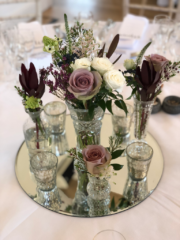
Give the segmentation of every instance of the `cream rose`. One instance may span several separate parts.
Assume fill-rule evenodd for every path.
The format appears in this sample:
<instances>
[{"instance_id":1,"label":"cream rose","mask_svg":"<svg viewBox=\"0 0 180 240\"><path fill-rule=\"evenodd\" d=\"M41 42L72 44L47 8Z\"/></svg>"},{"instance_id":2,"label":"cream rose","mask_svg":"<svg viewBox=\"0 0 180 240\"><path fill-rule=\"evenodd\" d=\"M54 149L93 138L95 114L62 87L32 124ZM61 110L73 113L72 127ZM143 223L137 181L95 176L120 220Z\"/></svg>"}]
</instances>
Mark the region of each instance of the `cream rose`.
<instances>
[{"instance_id":1,"label":"cream rose","mask_svg":"<svg viewBox=\"0 0 180 240\"><path fill-rule=\"evenodd\" d=\"M134 60L132 59L126 59L124 62L124 67L127 69L125 70L135 69L136 66Z\"/></svg>"},{"instance_id":2,"label":"cream rose","mask_svg":"<svg viewBox=\"0 0 180 240\"><path fill-rule=\"evenodd\" d=\"M107 85L107 87L108 87L114 90L118 90L119 91L125 84L125 79L123 75L120 71L116 70L109 70L111 71L107 71L103 76L103 80L104 79Z\"/></svg>"},{"instance_id":3,"label":"cream rose","mask_svg":"<svg viewBox=\"0 0 180 240\"><path fill-rule=\"evenodd\" d=\"M80 69L84 68L82 69L87 69L89 72L90 70L91 63L88 58L82 58L80 59L76 59L74 64L71 65L73 69L74 70L82 68Z\"/></svg>"},{"instance_id":4,"label":"cream rose","mask_svg":"<svg viewBox=\"0 0 180 240\"><path fill-rule=\"evenodd\" d=\"M92 62L91 65L95 70L96 70L102 75L106 72L113 69L113 65L108 58L101 58L95 57Z\"/></svg>"}]
</instances>

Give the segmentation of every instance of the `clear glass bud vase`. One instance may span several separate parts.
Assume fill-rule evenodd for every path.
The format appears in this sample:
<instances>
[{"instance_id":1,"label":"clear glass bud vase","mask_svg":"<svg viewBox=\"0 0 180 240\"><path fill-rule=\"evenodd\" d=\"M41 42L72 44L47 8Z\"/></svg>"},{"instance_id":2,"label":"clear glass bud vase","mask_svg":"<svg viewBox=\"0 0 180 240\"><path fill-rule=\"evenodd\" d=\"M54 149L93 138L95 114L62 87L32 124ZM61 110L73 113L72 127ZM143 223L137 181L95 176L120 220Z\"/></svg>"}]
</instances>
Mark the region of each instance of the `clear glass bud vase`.
<instances>
[{"instance_id":1,"label":"clear glass bud vase","mask_svg":"<svg viewBox=\"0 0 180 240\"><path fill-rule=\"evenodd\" d=\"M45 118L42 117L41 114L43 110L42 109L40 110L35 112L31 112L27 110L25 111L28 113L29 117L26 121L23 126L23 130L27 147L28 149L30 159L33 155L34 155L38 153L38 152L45 151L51 152L51 142L49 126Z\"/></svg>"},{"instance_id":2,"label":"clear glass bud vase","mask_svg":"<svg viewBox=\"0 0 180 240\"><path fill-rule=\"evenodd\" d=\"M148 122L150 117L154 101L139 101L134 95L134 135L137 141L146 141L144 140L146 136Z\"/></svg>"},{"instance_id":3,"label":"clear glass bud vase","mask_svg":"<svg viewBox=\"0 0 180 240\"><path fill-rule=\"evenodd\" d=\"M80 170L75 167L75 168L77 172L78 179L77 184L77 189L75 194L75 198L73 199L72 210L73 213L79 215L88 216L89 207L87 201L87 195L88 197L87 189L87 185L89 181L87 173Z\"/></svg>"},{"instance_id":4,"label":"clear glass bud vase","mask_svg":"<svg viewBox=\"0 0 180 240\"><path fill-rule=\"evenodd\" d=\"M90 208L89 213L90 216L100 216L107 215L109 212L109 206L108 208L110 201L110 192L111 188L109 183L107 179L103 178L103 179L89 175L89 182L87 186L88 197L87 201Z\"/></svg>"},{"instance_id":5,"label":"clear glass bud vase","mask_svg":"<svg viewBox=\"0 0 180 240\"><path fill-rule=\"evenodd\" d=\"M102 124L102 122L101 121L104 115L104 111L99 107L95 108L93 118L90 118L89 113L87 109L77 109L73 108L73 106L66 102L67 105L71 115L71 117L73 120L73 122L75 130L77 137L77 151L81 152L84 147L84 146L92 144L100 144L100 135Z\"/></svg>"}]
</instances>

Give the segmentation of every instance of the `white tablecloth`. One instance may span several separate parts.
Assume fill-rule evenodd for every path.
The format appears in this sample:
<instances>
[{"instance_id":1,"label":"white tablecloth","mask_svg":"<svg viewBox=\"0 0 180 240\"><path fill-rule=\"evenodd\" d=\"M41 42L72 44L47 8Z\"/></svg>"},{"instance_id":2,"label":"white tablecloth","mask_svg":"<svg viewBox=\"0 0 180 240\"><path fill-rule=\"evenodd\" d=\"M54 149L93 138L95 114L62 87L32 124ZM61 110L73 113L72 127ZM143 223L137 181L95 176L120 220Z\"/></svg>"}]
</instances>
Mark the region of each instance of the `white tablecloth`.
<instances>
[{"instance_id":1,"label":"white tablecloth","mask_svg":"<svg viewBox=\"0 0 180 240\"><path fill-rule=\"evenodd\" d=\"M0 82L0 179L0 240L92 240L95 234L106 229L113 229L119 231L125 236L126 240L180 240L180 115L169 115L163 112L151 116L148 127L148 131L152 134L159 144L162 150L164 157L164 172L159 185L150 197L139 205L129 210L116 215L107 217L90 219L76 218L65 216L49 211L32 201L22 190L17 181L14 168L16 155L20 145L24 139L22 126L27 116L23 109L20 98L15 91L11 82ZM163 91L160 96L161 101L168 95L180 95L180 83L176 82L169 82L164 85ZM44 104L57 98L47 92L43 98ZM148 30L145 36L141 43L137 46L137 50L142 49L142 44L147 42L149 38ZM49 56L42 61L36 60L36 64L40 67L47 65ZM128 96L131 89L125 88L123 92L124 96ZM120 63L115 66L120 67L125 57L121 59ZM152 52L151 48L148 52Z\"/></svg>"}]
</instances>

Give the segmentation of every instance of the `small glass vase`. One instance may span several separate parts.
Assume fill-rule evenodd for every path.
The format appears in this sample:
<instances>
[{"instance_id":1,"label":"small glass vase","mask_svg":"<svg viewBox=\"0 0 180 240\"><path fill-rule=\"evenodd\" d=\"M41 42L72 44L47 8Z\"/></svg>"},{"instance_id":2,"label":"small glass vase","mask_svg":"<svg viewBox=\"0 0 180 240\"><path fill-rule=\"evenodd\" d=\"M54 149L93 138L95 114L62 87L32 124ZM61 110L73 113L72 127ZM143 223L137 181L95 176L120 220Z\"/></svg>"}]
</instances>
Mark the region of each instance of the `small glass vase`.
<instances>
[{"instance_id":1,"label":"small glass vase","mask_svg":"<svg viewBox=\"0 0 180 240\"><path fill-rule=\"evenodd\" d=\"M25 111L29 114L29 118L26 121L23 126L23 130L27 147L28 149L30 160L36 153L44 151L51 152L51 143L50 132L48 124L46 120L41 115L41 114L43 110L41 108L40 110L35 112L31 112L27 110Z\"/></svg>"},{"instance_id":2,"label":"small glass vase","mask_svg":"<svg viewBox=\"0 0 180 240\"><path fill-rule=\"evenodd\" d=\"M73 213L79 215L88 216L89 207L87 201L87 195L88 197L87 189L87 185L89 181L88 176L89 175L81 170L77 169L77 167L75 167L75 168L77 172L78 179L77 184L77 188L74 199L73 198L72 211Z\"/></svg>"},{"instance_id":3,"label":"small glass vase","mask_svg":"<svg viewBox=\"0 0 180 240\"><path fill-rule=\"evenodd\" d=\"M134 135L136 139L136 141L140 141L147 142L143 139L145 139L147 131L147 127L150 115L151 115L152 108L153 106L154 100L152 101L139 101L134 95Z\"/></svg>"},{"instance_id":4,"label":"small glass vase","mask_svg":"<svg viewBox=\"0 0 180 240\"><path fill-rule=\"evenodd\" d=\"M93 144L96 145L100 144L100 135L102 124L102 122L101 121L104 115L104 110L103 112L102 108L98 107L94 109L94 114L93 118L90 118L89 113L87 109L76 109L71 105L67 102L66 103L70 112L71 117L73 120L73 122L75 130L77 137L77 148L76 146L77 151L81 152L84 147L84 146Z\"/></svg>"},{"instance_id":5,"label":"small glass vase","mask_svg":"<svg viewBox=\"0 0 180 240\"><path fill-rule=\"evenodd\" d=\"M108 205L109 207L110 199L110 192L111 188L109 183L107 179L103 178L102 180L101 178L90 175L89 176L89 182L87 186L88 197L87 201L90 208L89 212L89 216L99 216L108 215L110 211Z\"/></svg>"}]
</instances>

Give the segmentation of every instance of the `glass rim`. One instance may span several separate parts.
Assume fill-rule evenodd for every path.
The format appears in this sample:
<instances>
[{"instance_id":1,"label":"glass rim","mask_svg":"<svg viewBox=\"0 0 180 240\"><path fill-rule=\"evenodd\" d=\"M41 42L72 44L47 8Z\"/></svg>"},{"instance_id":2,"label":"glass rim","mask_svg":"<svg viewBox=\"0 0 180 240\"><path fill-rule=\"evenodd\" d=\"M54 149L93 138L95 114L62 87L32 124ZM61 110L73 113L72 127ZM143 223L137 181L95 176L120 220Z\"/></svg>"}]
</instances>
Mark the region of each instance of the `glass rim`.
<instances>
[{"instance_id":1,"label":"glass rim","mask_svg":"<svg viewBox=\"0 0 180 240\"><path fill-rule=\"evenodd\" d=\"M142 142L140 143L146 145L152 150L151 154L148 158L143 160L139 160L134 158L129 155L127 149L128 151L128 147L134 144L137 144L137 142L132 142L134 143L129 144L126 149L126 153L128 157L129 157L133 160L141 162L145 161L143 162L150 160L152 157L154 152L152 147L146 143Z\"/></svg>"},{"instance_id":2,"label":"glass rim","mask_svg":"<svg viewBox=\"0 0 180 240\"><path fill-rule=\"evenodd\" d=\"M130 104L125 102L126 105L130 106L130 107L132 111L131 113L127 112L127 115L133 115L134 111L134 107ZM112 117L114 116L118 116L116 117L122 118L126 117L126 115L124 116L120 116L114 113L112 109L113 115L111 113ZM113 109L113 105L117 106L113 103L112 107ZM123 111L122 108L121 110Z\"/></svg>"},{"instance_id":3,"label":"glass rim","mask_svg":"<svg viewBox=\"0 0 180 240\"><path fill-rule=\"evenodd\" d=\"M154 99L151 101L146 101L138 100L136 97L136 95L133 95L134 100L138 102L138 103L142 103L141 102L149 104L154 103Z\"/></svg>"},{"instance_id":4,"label":"glass rim","mask_svg":"<svg viewBox=\"0 0 180 240\"><path fill-rule=\"evenodd\" d=\"M95 236L96 237L100 234L104 232L115 232L119 234L120 236L124 238L124 240L126 240L124 236L119 232L115 230L111 229L105 229L107 230L103 230L99 232L94 236L93 240L95 240Z\"/></svg>"},{"instance_id":5,"label":"glass rim","mask_svg":"<svg viewBox=\"0 0 180 240\"><path fill-rule=\"evenodd\" d=\"M45 168L45 166L40 168L41 167L34 167L32 162L35 157L40 154L44 153L45 154L49 154L53 156L54 158L55 156L56 162L51 164L51 167L46 170L49 170L56 166L57 167L58 162L58 158L57 157L54 153L50 152L40 152L32 156L30 160L30 164L33 170L39 170L37 171L44 170L46 167L47 169L47 165Z\"/></svg>"},{"instance_id":6,"label":"glass rim","mask_svg":"<svg viewBox=\"0 0 180 240\"><path fill-rule=\"evenodd\" d=\"M172 18L165 14L158 14L154 16L153 21L158 17L163 16L161 17L166 17L170 19Z\"/></svg>"},{"instance_id":7,"label":"glass rim","mask_svg":"<svg viewBox=\"0 0 180 240\"><path fill-rule=\"evenodd\" d=\"M53 101L48 103L43 107L43 109L46 115L53 117L57 117L57 116L65 113L67 109L66 103L65 105L63 102L59 101ZM48 112L45 110L48 105L52 104L53 103L58 103L59 105L59 103L65 106L65 110L61 113L55 114L51 115L53 114L46 113Z\"/></svg>"},{"instance_id":8,"label":"glass rim","mask_svg":"<svg viewBox=\"0 0 180 240\"><path fill-rule=\"evenodd\" d=\"M70 104L66 101L66 103L68 107L69 108L70 108L76 111L77 112L82 112L87 113L90 111L87 109L83 109L75 108ZM94 109L94 110L101 109L102 109L103 112L103 109L99 106L95 108Z\"/></svg>"}]
</instances>

